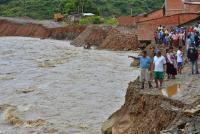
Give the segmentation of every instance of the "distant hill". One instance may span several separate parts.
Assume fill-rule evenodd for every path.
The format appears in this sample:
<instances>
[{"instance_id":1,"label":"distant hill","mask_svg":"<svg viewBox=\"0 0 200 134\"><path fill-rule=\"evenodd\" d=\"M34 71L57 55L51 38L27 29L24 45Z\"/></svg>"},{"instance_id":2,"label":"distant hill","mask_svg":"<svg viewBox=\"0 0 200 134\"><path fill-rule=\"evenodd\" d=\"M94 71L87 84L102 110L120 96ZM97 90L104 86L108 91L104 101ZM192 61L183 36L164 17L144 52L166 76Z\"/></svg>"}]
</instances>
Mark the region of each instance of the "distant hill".
<instances>
[{"instance_id":1,"label":"distant hill","mask_svg":"<svg viewBox=\"0 0 200 134\"><path fill-rule=\"evenodd\" d=\"M90 12L106 17L116 16L123 15L131 15L131 8L132 10L132 14L134 15L145 12L151 11L157 9L161 7L164 1L165 0L0 0L0 16L23 17L25 16L30 17L34 19L49 19L53 17L51 16L55 13L61 12L61 13L65 14L73 12L79 12L83 11L86 12Z\"/></svg>"}]
</instances>

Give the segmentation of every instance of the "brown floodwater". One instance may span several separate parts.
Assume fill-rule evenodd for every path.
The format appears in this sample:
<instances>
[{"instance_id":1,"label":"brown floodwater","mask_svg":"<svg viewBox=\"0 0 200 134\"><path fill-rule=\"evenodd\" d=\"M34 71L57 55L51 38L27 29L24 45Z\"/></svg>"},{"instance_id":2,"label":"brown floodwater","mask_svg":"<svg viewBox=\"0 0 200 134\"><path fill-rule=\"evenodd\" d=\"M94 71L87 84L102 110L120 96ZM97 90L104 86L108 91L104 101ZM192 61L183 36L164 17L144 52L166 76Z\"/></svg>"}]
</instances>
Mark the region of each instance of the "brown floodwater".
<instances>
[{"instance_id":1,"label":"brown floodwater","mask_svg":"<svg viewBox=\"0 0 200 134\"><path fill-rule=\"evenodd\" d=\"M0 134L41 134L45 133L82 134L101 134L100 129L103 121L105 120L124 103L124 98L129 81L134 80L138 75L138 71L134 70L129 67L131 62L127 57L133 52L116 52L92 50L85 50L81 48L77 48L70 46L68 41L60 41L47 39L43 40L35 38L13 37L0 37L0 118ZM34 127L23 125L16 127L8 123L4 116L11 114L4 112L11 106L16 110L12 113L21 120L29 121L30 120L34 121L38 119L45 120L46 124L36 127Z\"/></svg>"}]
</instances>

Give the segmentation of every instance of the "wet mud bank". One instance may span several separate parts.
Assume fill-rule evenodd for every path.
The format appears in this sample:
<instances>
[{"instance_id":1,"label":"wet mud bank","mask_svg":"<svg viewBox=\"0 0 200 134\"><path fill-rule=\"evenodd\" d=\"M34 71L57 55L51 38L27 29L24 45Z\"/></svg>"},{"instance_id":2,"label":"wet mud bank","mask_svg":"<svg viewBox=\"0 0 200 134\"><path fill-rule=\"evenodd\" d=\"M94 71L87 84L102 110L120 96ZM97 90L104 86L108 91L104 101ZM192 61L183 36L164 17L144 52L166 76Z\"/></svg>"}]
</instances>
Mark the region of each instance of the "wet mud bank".
<instances>
[{"instance_id":1,"label":"wet mud bank","mask_svg":"<svg viewBox=\"0 0 200 134\"><path fill-rule=\"evenodd\" d=\"M177 78L183 83L180 83L182 89L177 89L177 92L173 91L174 95L170 94L173 92L167 88L160 91L156 89L149 90L151 89L140 90L140 85L138 80L130 83L127 92L124 105L116 112L110 116L108 120L103 123L102 128L102 133L105 134L190 134L200 134L200 104L199 89L200 91L199 84L199 76L190 76L186 78L182 76L184 78ZM162 94L166 91L163 90L169 90L169 96ZM166 82L166 85L169 86L173 83L177 82Z\"/></svg>"},{"instance_id":2,"label":"wet mud bank","mask_svg":"<svg viewBox=\"0 0 200 134\"><path fill-rule=\"evenodd\" d=\"M20 36L27 37L46 38L59 39L61 40L66 39L71 40L75 38L82 32L85 30L85 26L73 25L63 26L55 22L47 21L43 21L25 20L21 19L7 18L1 17L0 20L0 36Z\"/></svg>"}]
</instances>

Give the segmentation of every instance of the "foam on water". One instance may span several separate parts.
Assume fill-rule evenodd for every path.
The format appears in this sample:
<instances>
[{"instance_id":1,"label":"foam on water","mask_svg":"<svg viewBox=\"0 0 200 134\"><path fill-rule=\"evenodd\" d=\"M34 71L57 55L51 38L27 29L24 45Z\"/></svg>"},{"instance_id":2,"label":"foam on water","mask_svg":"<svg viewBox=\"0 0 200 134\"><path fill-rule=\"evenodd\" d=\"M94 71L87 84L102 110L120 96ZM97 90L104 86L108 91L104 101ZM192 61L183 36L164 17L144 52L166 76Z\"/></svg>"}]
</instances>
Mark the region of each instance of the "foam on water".
<instances>
[{"instance_id":1,"label":"foam on water","mask_svg":"<svg viewBox=\"0 0 200 134\"><path fill-rule=\"evenodd\" d=\"M38 128L30 128L22 127L16 128L6 123L1 117L0 122L0 133L25 133L38 132L43 133L48 130L56 131L73 134L79 134L83 133L96 134L100 133L101 123L108 118L110 114L117 110L124 102L124 98L129 81L134 80L138 75L138 71L129 67L131 61L127 58L132 52L116 52L92 50L85 50L81 48L76 48L69 45L69 42L65 41L60 41L47 39L43 40L35 38L13 37L0 37L0 105L8 104L9 105L16 106L19 112L18 114L25 119L43 119L50 123L52 128L44 128L48 126L42 126ZM33 86L35 90L31 90Z\"/></svg>"}]
</instances>

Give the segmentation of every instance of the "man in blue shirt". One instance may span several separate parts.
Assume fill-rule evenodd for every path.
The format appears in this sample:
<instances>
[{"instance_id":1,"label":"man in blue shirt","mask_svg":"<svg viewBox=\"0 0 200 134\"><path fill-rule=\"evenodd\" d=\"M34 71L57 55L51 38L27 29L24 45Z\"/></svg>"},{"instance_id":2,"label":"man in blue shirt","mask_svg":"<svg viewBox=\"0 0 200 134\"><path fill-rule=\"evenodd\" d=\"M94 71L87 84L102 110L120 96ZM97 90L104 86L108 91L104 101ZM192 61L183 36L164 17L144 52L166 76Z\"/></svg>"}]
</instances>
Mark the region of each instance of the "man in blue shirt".
<instances>
[{"instance_id":1,"label":"man in blue shirt","mask_svg":"<svg viewBox=\"0 0 200 134\"><path fill-rule=\"evenodd\" d=\"M140 77L141 85L141 89L144 89L145 81L148 81L149 87L150 88L152 88L153 87L151 83L150 73L152 62L151 58L148 56L147 55L147 51L143 51L141 56L136 57L130 56L128 56L130 57L128 58L139 59L141 72Z\"/></svg>"}]
</instances>

